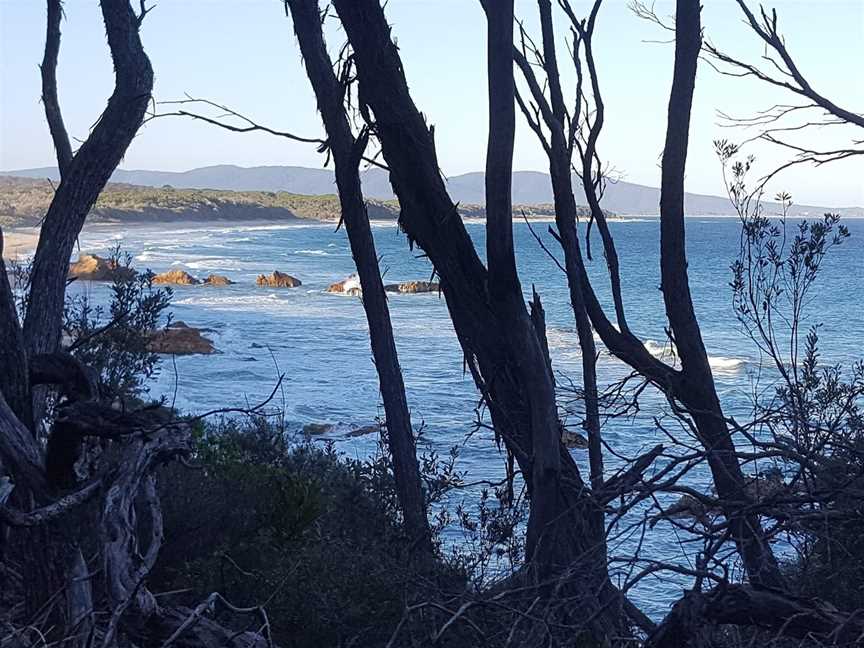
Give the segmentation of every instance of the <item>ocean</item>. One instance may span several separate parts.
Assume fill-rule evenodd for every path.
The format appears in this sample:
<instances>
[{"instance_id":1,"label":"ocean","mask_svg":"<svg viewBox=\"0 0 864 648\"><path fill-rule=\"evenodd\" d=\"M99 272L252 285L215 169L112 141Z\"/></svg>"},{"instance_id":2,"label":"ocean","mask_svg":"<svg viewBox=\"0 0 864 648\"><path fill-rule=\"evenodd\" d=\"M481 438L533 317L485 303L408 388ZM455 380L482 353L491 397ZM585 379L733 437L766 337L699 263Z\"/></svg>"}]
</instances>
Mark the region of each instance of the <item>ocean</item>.
<instances>
[{"instance_id":1,"label":"ocean","mask_svg":"<svg viewBox=\"0 0 864 648\"><path fill-rule=\"evenodd\" d=\"M329 437L349 456L362 458L374 451L375 438L346 438L345 432L383 416L360 298L324 293L327 286L354 272L346 234L332 225L300 221L282 224L183 224L151 226L90 225L79 240L81 252L104 254L117 243L134 256L135 267L160 272L177 267L201 278L210 273L224 274L237 283L228 287L176 286L171 310L175 319L209 331L219 353L162 360L160 373L151 386L152 396L165 396L183 410L193 412L258 403L271 394L280 373L286 378L269 406L283 410L290 429L298 430L306 423L333 423ZM438 294L390 295L390 309L413 422L423 426L425 442L442 454L460 445L458 466L470 480L501 479L505 463L488 429L475 427L478 395L463 362L444 301ZM692 217L686 222L690 285L725 413L746 418L755 391L766 388L766 379L757 347L743 332L733 313L730 266L738 251L741 224L734 218ZM813 323L820 323L822 361L847 365L861 358L864 335L864 220L847 219L852 237L829 254L807 310ZM659 288L659 221L655 218L627 218L609 223L619 251L624 298L629 324L654 352L662 353L666 343L664 306ZM563 273L537 242L525 222L513 225L522 287L528 297L533 285L541 296L546 312L550 352L560 387L580 383L580 354ZM631 457L665 439L653 421L668 410L662 398L648 390L636 415L606 421L603 439L618 452ZM412 252L394 223L375 223L373 228L385 282L430 279L432 267L417 249ZM663 614L687 581L679 577L659 576L642 580L632 593L655 617ZM672 527L661 523L643 544L644 556L690 564L693 549L681 544ZM600 240L595 231L590 269L601 300L612 306ZM303 281L298 289L274 289L255 286L255 277L277 269ZM600 346L598 372L601 389L629 373ZM561 397L570 429L579 428L581 404L564 388ZM97 303L107 300L107 285L77 281L69 290L89 292ZM609 545L612 555L628 555L639 538L624 532ZM531 227L560 258L560 249L547 230L548 223L532 222ZM466 226L482 257L485 244L483 223L471 222ZM690 476L691 484L708 490L710 482L703 470ZM477 492L468 489L450 497L470 502ZM583 450L572 450L587 476ZM610 453L606 466L611 475L618 461Z\"/></svg>"}]
</instances>

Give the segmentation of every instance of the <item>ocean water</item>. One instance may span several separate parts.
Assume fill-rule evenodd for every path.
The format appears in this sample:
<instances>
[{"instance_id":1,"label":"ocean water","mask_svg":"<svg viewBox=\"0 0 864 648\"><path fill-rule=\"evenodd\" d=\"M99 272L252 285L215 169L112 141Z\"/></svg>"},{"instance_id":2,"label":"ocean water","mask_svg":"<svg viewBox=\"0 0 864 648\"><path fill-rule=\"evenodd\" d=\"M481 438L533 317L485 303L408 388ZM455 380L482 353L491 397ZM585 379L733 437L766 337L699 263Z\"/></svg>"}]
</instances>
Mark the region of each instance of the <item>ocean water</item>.
<instances>
[{"instance_id":1,"label":"ocean water","mask_svg":"<svg viewBox=\"0 0 864 648\"><path fill-rule=\"evenodd\" d=\"M219 354L208 356L189 356L163 361L161 372L151 387L153 396L165 395L183 410L199 412L260 402L270 394L280 373L286 376L271 405L284 410L286 419L295 429L308 422L337 424L330 436L348 456L364 457L375 449L373 437L344 438L345 431L383 415L360 299L324 293L326 287L354 271L345 231L318 223L244 224L217 223L151 227L91 226L81 235L80 250L102 254L118 242L134 256L136 266L159 272L178 267L202 278L210 273L224 274L238 283L227 287L176 287L172 308L174 319L210 330ZM441 453L459 444L459 468L472 480L501 478L504 462L489 431L474 426L477 395L469 374L464 373L461 354L443 299L436 294L391 295L391 315L414 424L424 424L424 440ZM758 349L742 332L732 313L729 266L738 252L740 225L735 218L692 218L687 220L687 245L691 289L725 412L746 417L754 390L761 387ZM864 220L847 220L852 237L829 255L807 311L821 325L823 362L848 364L862 357L864 285ZM653 218L632 218L610 223L618 247L627 317L632 329L658 354L666 347L664 307L659 287L659 221ZM560 385L580 381L580 354L563 274L538 244L525 222L515 224L515 240L522 283L527 296L535 285L546 310L550 352ZM632 456L665 440L652 421L666 410L662 398L648 390L638 415L607 421L603 439L618 452ZM413 253L393 223L376 223L373 228L386 282L430 278L431 266L416 249ZM655 617L663 614L687 581L676 577L662 576L642 580L632 593ZM643 541L644 556L689 564L693 557L670 527L662 523ZM256 287L255 276L276 269L300 278L304 285L293 290ZM595 236L590 270L602 299L611 306L600 240ZM600 347L598 376L601 387L625 376L629 371ZM624 532L609 546L612 554L628 555L639 538ZM77 281L70 290L89 292L97 302L108 299L106 285ZM483 257L484 229L481 223L468 223L467 229ZM562 404L573 410L566 424L578 430L580 405L562 394ZM531 225L554 254L560 250L542 222ZM710 487L704 471L697 471L689 478L696 487ZM578 450L573 452L583 469L587 458ZM606 469L615 470L616 458L609 455ZM455 496L470 499L477 494L467 491Z\"/></svg>"}]
</instances>

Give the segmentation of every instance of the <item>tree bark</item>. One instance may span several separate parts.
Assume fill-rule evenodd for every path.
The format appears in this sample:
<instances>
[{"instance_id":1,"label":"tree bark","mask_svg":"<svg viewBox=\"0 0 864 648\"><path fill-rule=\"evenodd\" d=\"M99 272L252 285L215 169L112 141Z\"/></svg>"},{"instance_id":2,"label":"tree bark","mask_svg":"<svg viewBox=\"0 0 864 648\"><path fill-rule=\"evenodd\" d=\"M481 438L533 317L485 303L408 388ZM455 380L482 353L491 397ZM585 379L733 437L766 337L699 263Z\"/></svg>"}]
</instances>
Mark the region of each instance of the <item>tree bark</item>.
<instances>
[{"instance_id":1,"label":"tree bark","mask_svg":"<svg viewBox=\"0 0 864 648\"><path fill-rule=\"evenodd\" d=\"M58 165L58 170L61 177L66 173L73 156L70 140L63 121L58 95L56 73L61 35L60 26L63 14L62 0L47 0L46 40L43 59L40 69L42 81L42 100L46 118L54 146Z\"/></svg>"},{"instance_id":2,"label":"tree bark","mask_svg":"<svg viewBox=\"0 0 864 648\"><path fill-rule=\"evenodd\" d=\"M548 153L557 227L563 253L571 305L582 355L581 359L585 408L585 429L587 433L591 484L597 490L603 483L603 463L596 373L596 347L582 289L584 268L576 229L577 213L570 173L571 149L565 131L565 109L558 65L550 0L538 0L541 25L544 69L549 83L550 101L544 112L550 133ZM519 67L526 76L533 74L521 54L514 50ZM535 96L535 102L543 97L542 92Z\"/></svg>"},{"instance_id":3,"label":"tree bark","mask_svg":"<svg viewBox=\"0 0 864 648\"><path fill-rule=\"evenodd\" d=\"M115 87L104 111L88 137L71 159L63 163L67 150L62 144L57 148L62 177L43 223L31 273L31 286L23 328L26 347L30 354L54 352L59 344L68 263L74 244L84 224L87 215L122 158L141 124L150 99L153 83L153 72L138 33L139 21L127 0L101 0L101 7L115 72ZM50 97L45 108L55 145L65 132L59 114L59 106L54 114L51 98L56 102L56 88L43 88L43 96ZM50 50L57 46L49 23L46 61L43 65L43 85L53 79ZM49 0L49 20L56 17L60 9L58 0ZM55 36L59 41L59 25Z\"/></svg>"},{"instance_id":4,"label":"tree bark","mask_svg":"<svg viewBox=\"0 0 864 648\"><path fill-rule=\"evenodd\" d=\"M735 541L751 580L779 587L784 586L775 559L765 539L757 516L739 513L747 504L743 474L734 452L734 445L723 416L689 291L685 247L683 201L685 167L691 109L697 62L701 44L699 5L696 0L678 0L677 11L682 17L676 20L676 53L673 84L670 98L661 192L661 266L662 286L667 315L682 362L682 369L678 370L652 356L629 328L625 317L615 245L607 226L592 177L592 165L596 156L596 141L603 124L603 107L590 39L600 2L596 0L587 24L579 23L593 93L598 105L584 149L580 151L582 166L582 183L593 218L600 229L611 282L618 328L610 322L588 279L581 255L573 254L579 267L585 306L591 322L610 351L691 412L709 461L718 493L724 502L724 513L730 521ZM526 60L520 62L536 100L539 84L532 83ZM569 169L566 180L553 174L553 186L569 184ZM546 66L555 60L546 52ZM562 246L569 247L562 229ZM542 10L545 0L540 0Z\"/></svg>"},{"instance_id":5,"label":"tree bark","mask_svg":"<svg viewBox=\"0 0 864 648\"><path fill-rule=\"evenodd\" d=\"M687 592L675 605L663 621L647 639L644 648L688 648L701 633L712 625L729 625L748 626L771 631L774 638L822 640L827 645L848 646L859 645L864 636L864 623L857 614L847 615L816 599L797 597L769 587L724 584L708 592Z\"/></svg>"},{"instance_id":6,"label":"tree bark","mask_svg":"<svg viewBox=\"0 0 864 648\"><path fill-rule=\"evenodd\" d=\"M526 544L533 549L528 555L535 565L541 578L554 574L559 565L554 564L556 551L552 545L563 538L555 530L561 510L559 500L561 474L560 429L551 374L538 334L533 328L525 306L517 273L513 243L511 193L513 148L515 132L515 89L513 75L513 0L484 3L488 25L487 53L489 124L485 180L488 277L488 301L504 330L513 360L523 371L530 428L532 489Z\"/></svg>"},{"instance_id":7,"label":"tree bark","mask_svg":"<svg viewBox=\"0 0 864 648\"><path fill-rule=\"evenodd\" d=\"M555 410L547 391L550 379L534 329L511 329L501 315L502 304L490 299L490 275L481 262L439 174L433 135L410 96L402 64L378 0L335 0L334 5L352 45L359 83L360 107L378 137L390 171L390 179L400 203L400 224L411 242L419 244L435 267L460 344L476 381L487 402L496 432L516 459L528 486L532 509L529 555L540 560L535 576L545 573L569 574L569 584L582 592L581 618L594 617L593 628L598 636L611 634L618 618L614 604L595 616L591 614L611 591L606 570L606 557L598 540L604 536L603 513L591 497L570 454L556 441L557 460L545 455L540 472L559 463L555 492L547 494L548 484L535 482L534 433L538 433L541 446L550 440L548 417Z\"/></svg>"},{"instance_id":8,"label":"tree bark","mask_svg":"<svg viewBox=\"0 0 864 648\"><path fill-rule=\"evenodd\" d=\"M354 137L344 109L344 88L336 78L323 36L318 0L287 0L307 71L328 136L328 143L333 159L342 215L362 289L362 301L369 329L371 346L386 416L387 439L393 462L397 493L407 529L423 553L431 554L432 546L413 433L402 373L399 363L386 296L360 181L359 166L367 139L365 131L358 139Z\"/></svg>"},{"instance_id":9,"label":"tree bark","mask_svg":"<svg viewBox=\"0 0 864 648\"><path fill-rule=\"evenodd\" d=\"M675 25L676 40L673 82L669 100L667 132L662 162L661 197L661 285L667 316L681 363L682 377L679 396L691 411L706 450L718 495L725 503L724 510L751 581L783 589L784 582L773 554L764 537L757 515L741 513L742 503L747 501L744 478L720 404L689 288L685 243L684 182L690 118L701 39L700 4L698 0L678 0Z\"/></svg>"}]
</instances>

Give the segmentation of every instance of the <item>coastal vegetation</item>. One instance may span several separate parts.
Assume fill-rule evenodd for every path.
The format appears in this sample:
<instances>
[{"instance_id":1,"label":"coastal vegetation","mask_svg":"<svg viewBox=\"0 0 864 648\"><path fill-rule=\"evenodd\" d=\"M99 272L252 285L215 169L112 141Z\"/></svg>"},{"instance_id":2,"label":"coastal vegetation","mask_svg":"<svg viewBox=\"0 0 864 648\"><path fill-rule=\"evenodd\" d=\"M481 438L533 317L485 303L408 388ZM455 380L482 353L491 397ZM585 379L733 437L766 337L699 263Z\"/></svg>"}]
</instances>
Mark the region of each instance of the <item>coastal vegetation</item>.
<instances>
[{"instance_id":1,"label":"coastal vegetation","mask_svg":"<svg viewBox=\"0 0 864 648\"><path fill-rule=\"evenodd\" d=\"M851 236L837 214L794 223L765 216L762 201L767 175L750 185L753 157L726 139L715 143L729 199L741 223L739 250L731 262L729 318L762 358L748 413L730 413L711 365L694 297L686 248L684 193L691 115L700 61L781 88L836 123L864 129L864 118L819 94L799 70L779 30L777 14L734 3L767 53L765 69L727 54L705 40L699 0L676 0L673 62L661 166L659 287L670 354L659 358L635 332L645 311L634 308L602 196L610 177L599 151L607 119L593 40L602 24L600 0L582 17L569 0L537 0L538 34L516 20L513 0L485 1L489 127L485 175L485 250L479 249L464 225L468 211L452 199L438 165L435 134L412 96L401 54L380 0L334 0L326 11L317 0L284 0L327 138L316 141L268 128L221 106L222 118L191 112L201 100L171 101L171 114L154 115L154 73L141 36L150 7L145 0L100 0L115 79L113 92L86 140L73 150L59 103L56 78L63 13L61 0L48 0L41 97L60 172L60 184L5 179L8 223L41 223L33 261L7 271L0 234L0 648L352 646L551 647L854 646L864 638L861 535L864 512L864 365L830 366L822 362L820 329L806 310L823 283L824 261ZM178 341L212 352L207 337L169 315L173 286L200 282L186 271L140 272L118 248L110 257L70 260L87 218L128 222L177 220L191 215L201 220L314 218L344 225L357 273L331 289L360 299L383 408L381 420L348 433L379 435L375 453L358 459L291 434L275 397L289 398L279 366L268 398L206 412L182 412L167 395L152 399L149 380ZM240 133L257 130L318 146L335 169L336 196L113 186L108 182L144 122L159 117L194 119ZM459 469L459 445L443 455L428 446L406 392L387 293L439 293L459 342L457 358L477 389L476 430L501 453L501 479L473 481ZM547 156L554 199L547 231L560 248L543 248L561 271L526 290L517 261L511 187L517 107ZM582 369L566 389L553 367L542 294L554 280L566 287ZM396 219L407 244L431 263L429 280L386 285L370 220L383 214ZM659 443L630 453L609 430L645 406L648 393ZM649 577L678 578L683 591L662 617L650 617L633 594L636 584ZM359 172L363 162L386 166L398 203L366 200ZM70 282L110 279L110 304L104 310L67 288ZM627 370L614 384L599 384L596 361L600 344ZM680 563L647 552L653 538L672 533L687 555ZM334 61L323 37L326 16L338 20L347 42ZM276 269L255 283L289 291L303 282ZM780 114L760 122L765 140L783 146L782 105ZM836 155L798 148L791 164L832 162ZM566 397L586 436L567 430L561 408ZM558 22L568 33L569 58L558 60ZM231 291L224 276L190 290ZM589 206L578 207L571 178L574 168ZM575 74L574 98L566 102L561 79ZM603 252L599 272L593 272L592 234ZM306 424L305 437L326 431L328 424ZM652 9L638 5L637 14L662 24ZM699 490L691 479L698 470L711 484ZM783 193L776 198L786 214L792 199Z\"/></svg>"},{"instance_id":2,"label":"coastal vegetation","mask_svg":"<svg viewBox=\"0 0 864 648\"><path fill-rule=\"evenodd\" d=\"M156 187L109 183L100 194L88 216L88 223L121 223L138 224L176 222L200 222L289 221L295 219L338 222L341 216L339 198L335 195L307 195L285 192L255 191L233 191L209 189L181 189L168 186ZM7 227L33 227L39 224L53 198L55 186L48 180L0 176L0 225ZM366 199L365 204L370 218L374 220L396 220L399 212L398 201L392 200ZM540 219L554 218L554 210L551 205L517 205L513 208L519 218ZM485 211L482 205L460 205L460 214L467 218L484 218Z\"/></svg>"}]
</instances>

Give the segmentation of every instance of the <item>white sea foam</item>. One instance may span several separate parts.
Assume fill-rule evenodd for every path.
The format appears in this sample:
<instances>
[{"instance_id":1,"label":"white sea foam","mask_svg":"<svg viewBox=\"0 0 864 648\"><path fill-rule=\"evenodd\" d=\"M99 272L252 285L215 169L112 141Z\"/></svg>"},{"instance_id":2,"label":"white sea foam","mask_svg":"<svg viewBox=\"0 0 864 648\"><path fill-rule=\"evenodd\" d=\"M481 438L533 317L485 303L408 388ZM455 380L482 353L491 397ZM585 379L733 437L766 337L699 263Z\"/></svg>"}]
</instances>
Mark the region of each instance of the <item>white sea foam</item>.
<instances>
[{"instance_id":1,"label":"white sea foam","mask_svg":"<svg viewBox=\"0 0 864 648\"><path fill-rule=\"evenodd\" d=\"M313 249L301 249L294 252L296 254L310 255L319 256L329 256L329 253L323 250Z\"/></svg>"},{"instance_id":2,"label":"white sea foam","mask_svg":"<svg viewBox=\"0 0 864 648\"><path fill-rule=\"evenodd\" d=\"M722 356L713 356L709 355L708 359L710 367L714 372L722 374L727 373L736 373L740 371L745 367L746 363L745 359ZM644 342L645 348L656 358L678 365L679 361L676 350L671 342L661 343L649 339Z\"/></svg>"},{"instance_id":3,"label":"white sea foam","mask_svg":"<svg viewBox=\"0 0 864 648\"><path fill-rule=\"evenodd\" d=\"M173 304L189 306L203 306L217 310L221 309L234 310L238 309L253 310L257 307L270 306L284 301L276 293L267 293L269 294L243 295L236 294L219 296L202 294L173 300Z\"/></svg>"},{"instance_id":4,"label":"white sea foam","mask_svg":"<svg viewBox=\"0 0 864 648\"><path fill-rule=\"evenodd\" d=\"M746 364L746 361L742 359L719 356L709 356L709 364L714 371L718 373L736 373L743 369Z\"/></svg>"},{"instance_id":5,"label":"white sea foam","mask_svg":"<svg viewBox=\"0 0 864 648\"><path fill-rule=\"evenodd\" d=\"M677 363L677 355L674 348L670 342L661 343L654 340L648 339L643 343L647 351L656 358L664 360L671 360Z\"/></svg>"},{"instance_id":6,"label":"white sea foam","mask_svg":"<svg viewBox=\"0 0 864 648\"><path fill-rule=\"evenodd\" d=\"M201 270L242 270L254 265L248 262L244 262L232 259L217 257L188 261L184 264L180 264L192 269Z\"/></svg>"}]
</instances>

